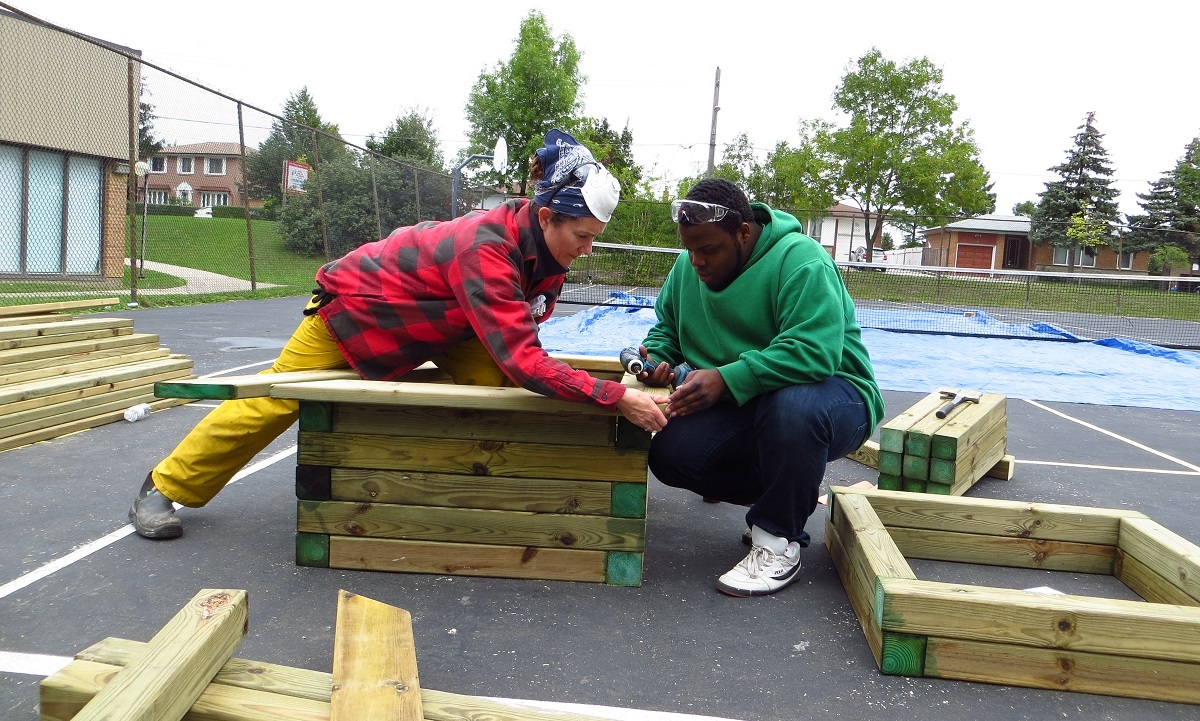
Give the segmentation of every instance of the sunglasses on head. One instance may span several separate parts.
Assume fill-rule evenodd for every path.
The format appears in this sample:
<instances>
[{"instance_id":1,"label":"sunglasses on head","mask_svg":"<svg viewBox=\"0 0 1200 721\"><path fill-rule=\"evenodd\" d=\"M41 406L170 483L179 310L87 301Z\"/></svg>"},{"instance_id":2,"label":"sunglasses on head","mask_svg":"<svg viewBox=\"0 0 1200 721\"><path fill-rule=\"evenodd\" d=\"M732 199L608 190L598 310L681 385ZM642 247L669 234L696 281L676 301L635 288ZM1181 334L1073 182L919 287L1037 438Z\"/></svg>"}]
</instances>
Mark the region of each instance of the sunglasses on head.
<instances>
[{"instance_id":1,"label":"sunglasses on head","mask_svg":"<svg viewBox=\"0 0 1200 721\"><path fill-rule=\"evenodd\" d=\"M677 223L684 222L691 224L700 224L720 221L728 214L732 213L738 217L737 212L722 205L699 201L681 199L672 202L670 208L672 220Z\"/></svg>"}]
</instances>

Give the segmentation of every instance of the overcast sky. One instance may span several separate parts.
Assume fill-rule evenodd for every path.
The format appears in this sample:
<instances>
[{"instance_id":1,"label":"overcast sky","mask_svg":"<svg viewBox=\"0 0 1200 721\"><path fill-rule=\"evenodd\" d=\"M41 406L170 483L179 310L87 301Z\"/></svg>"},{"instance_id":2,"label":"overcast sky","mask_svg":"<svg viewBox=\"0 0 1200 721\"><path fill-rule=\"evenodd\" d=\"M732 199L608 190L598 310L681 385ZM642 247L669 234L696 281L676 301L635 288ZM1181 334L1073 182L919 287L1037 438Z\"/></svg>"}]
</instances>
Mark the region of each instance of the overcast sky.
<instances>
[{"instance_id":1,"label":"overcast sky","mask_svg":"<svg viewBox=\"0 0 1200 721\"><path fill-rule=\"evenodd\" d=\"M328 4L214 0L198 3L109 0L5 0L45 20L142 51L144 58L261 108L278 113L289 94L306 85L325 119L338 125L347 139L361 144L369 133L380 133L409 106L429 111L448 158L465 146L464 106L474 80L511 54L521 20L533 7L543 11L555 34L570 33L583 53L585 112L633 131L635 158L655 176L674 179L702 171L707 161L715 69L721 67L718 150L742 131L763 154L781 140L795 141L800 118L832 118L831 95L850 62L876 46L893 61L926 56L945 71L944 89L959 100L958 119L973 126L983 161L995 182L998 212L1008 213L1017 201L1036 199L1088 111L1094 111L1114 168L1123 212L1137 212L1136 196L1181 158L1185 144L1200 133L1200 93L1195 92L1195 30L1200 24L1200 6L1193 2L1068 2L1011 0L1005 3L953 2L668 2L609 0L562 2L389 2L349 0ZM167 141L237 140L228 123L159 121ZM170 90L150 88L160 113L172 117L192 116Z\"/></svg>"}]
</instances>

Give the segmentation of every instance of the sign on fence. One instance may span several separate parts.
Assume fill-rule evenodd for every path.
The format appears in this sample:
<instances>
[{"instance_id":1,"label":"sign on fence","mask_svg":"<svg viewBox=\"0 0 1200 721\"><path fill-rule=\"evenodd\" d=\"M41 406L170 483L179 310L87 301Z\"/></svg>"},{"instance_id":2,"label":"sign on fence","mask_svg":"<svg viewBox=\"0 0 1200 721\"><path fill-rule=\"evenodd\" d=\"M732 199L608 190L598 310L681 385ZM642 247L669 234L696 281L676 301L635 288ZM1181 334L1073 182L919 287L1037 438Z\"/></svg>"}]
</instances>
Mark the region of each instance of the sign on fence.
<instances>
[{"instance_id":1,"label":"sign on fence","mask_svg":"<svg viewBox=\"0 0 1200 721\"><path fill-rule=\"evenodd\" d=\"M285 194L301 194L306 192L304 187L309 177L309 174L311 169L309 165L288 160L284 162L283 185Z\"/></svg>"}]
</instances>

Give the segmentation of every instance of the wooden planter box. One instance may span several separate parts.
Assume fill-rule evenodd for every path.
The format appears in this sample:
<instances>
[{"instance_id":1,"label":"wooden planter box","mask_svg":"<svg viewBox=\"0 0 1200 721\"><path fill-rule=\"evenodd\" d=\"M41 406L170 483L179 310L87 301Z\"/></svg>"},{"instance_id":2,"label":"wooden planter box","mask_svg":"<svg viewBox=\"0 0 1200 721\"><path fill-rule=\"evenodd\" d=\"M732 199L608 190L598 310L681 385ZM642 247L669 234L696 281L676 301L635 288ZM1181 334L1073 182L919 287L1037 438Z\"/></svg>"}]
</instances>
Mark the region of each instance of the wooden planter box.
<instances>
[{"instance_id":1,"label":"wooden planter box","mask_svg":"<svg viewBox=\"0 0 1200 721\"><path fill-rule=\"evenodd\" d=\"M586 405L553 400L521 389L405 382L391 383L350 380L274 385L270 395L301 400L297 475L297 564L314 567L595 582L634 587L641 584L646 525L648 433L617 416Z\"/></svg>"},{"instance_id":2,"label":"wooden planter box","mask_svg":"<svg viewBox=\"0 0 1200 721\"><path fill-rule=\"evenodd\" d=\"M825 537L827 546L876 661L884 674L946 678L1200 704L1200 548L1134 511L840 488L832 488ZM1045 596L1024 591L917 580L905 558L915 558L1112 575L1147 600L1140 602L1072 596Z\"/></svg>"}]
</instances>

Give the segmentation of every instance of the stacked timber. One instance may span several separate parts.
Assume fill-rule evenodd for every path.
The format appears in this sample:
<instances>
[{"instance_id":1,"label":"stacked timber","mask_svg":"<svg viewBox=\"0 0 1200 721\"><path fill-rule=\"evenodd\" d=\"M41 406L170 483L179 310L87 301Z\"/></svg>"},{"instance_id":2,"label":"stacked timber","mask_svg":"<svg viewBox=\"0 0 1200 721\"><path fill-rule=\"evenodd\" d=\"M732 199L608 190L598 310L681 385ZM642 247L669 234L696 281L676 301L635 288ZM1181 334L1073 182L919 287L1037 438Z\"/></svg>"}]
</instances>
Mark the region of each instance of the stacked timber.
<instances>
[{"instance_id":1,"label":"stacked timber","mask_svg":"<svg viewBox=\"0 0 1200 721\"><path fill-rule=\"evenodd\" d=\"M61 311L100 307L118 302L114 299L0 307L0 451L120 420L128 407L147 402L153 410L179 404L178 400L155 400L152 387L159 381L192 377L193 361L159 346L158 335L135 333L132 319L75 317Z\"/></svg>"},{"instance_id":2,"label":"stacked timber","mask_svg":"<svg viewBox=\"0 0 1200 721\"><path fill-rule=\"evenodd\" d=\"M922 676L1200 704L1200 548L1135 511L834 487L825 532L826 545L882 674ZM925 581L916 578L906 559L924 559L1112 575L1146 600L1140 602Z\"/></svg>"},{"instance_id":3,"label":"stacked timber","mask_svg":"<svg viewBox=\"0 0 1200 721\"><path fill-rule=\"evenodd\" d=\"M881 427L877 459L879 489L954 495L961 495L984 476L1011 478L1012 460L998 467L1006 458L1006 396L940 388ZM947 411L947 399L966 394L974 400L955 405Z\"/></svg>"},{"instance_id":4,"label":"stacked timber","mask_svg":"<svg viewBox=\"0 0 1200 721\"><path fill-rule=\"evenodd\" d=\"M226 721L461 721L486 718L492 721L600 721L595 717L560 711L541 711L496 700L420 688L410 613L346 591L340 591L334 636L333 674L230 657L247 628L246 591L204 589L148 643L109 637L77 654L70 664L40 683L40 705L42 721L85 721L89 719L219 719Z\"/></svg>"}]
</instances>

